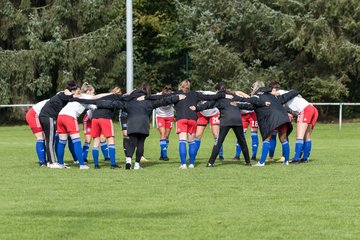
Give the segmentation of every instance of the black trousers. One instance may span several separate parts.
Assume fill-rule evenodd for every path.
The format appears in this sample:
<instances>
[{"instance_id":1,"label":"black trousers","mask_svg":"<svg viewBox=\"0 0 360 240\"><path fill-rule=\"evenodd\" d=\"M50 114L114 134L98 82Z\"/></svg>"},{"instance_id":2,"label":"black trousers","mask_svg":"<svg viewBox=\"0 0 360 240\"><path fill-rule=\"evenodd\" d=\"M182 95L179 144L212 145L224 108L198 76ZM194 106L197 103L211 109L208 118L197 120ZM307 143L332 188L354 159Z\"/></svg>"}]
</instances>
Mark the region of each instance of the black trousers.
<instances>
[{"instance_id":1,"label":"black trousers","mask_svg":"<svg viewBox=\"0 0 360 240\"><path fill-rule=\"evenodd\" d=\"M50 117L39 117L40 123L43 129L45 136L45 144L46 148L47 160L49 163L54 163L56 162L55 145L56 122L56 120Z\"/></svg>"},{"instance_id":2,"label":"black trousers","mask_svg":"<svg viewBox=\"0 0 360 240\"><path fill-rule=\"evenodd\" d=\"M146 134L134 133L132 134L128 134L129 139L126 148L126 157L128 157L132 158L136 148L136 162L140 163L140 160L144 153L144 145L145 139L149 136Z\"/></svg>"},{"instance_id":3,"label":"black trousers","mask_svg":"<svg viewBox=\"0 0 360 240\"><path fill-rule=\"evenodd\" d=\"M226 136L231 128L233 130L239 143L246 163L250 163L250 159L248 147L243 132L243 127L241 126L220 126L219 133L212 151L211 155L209 159L209 163L214 164L215 161L220 151L220 149L224 141Z\"/></svg>"}]
</instances>

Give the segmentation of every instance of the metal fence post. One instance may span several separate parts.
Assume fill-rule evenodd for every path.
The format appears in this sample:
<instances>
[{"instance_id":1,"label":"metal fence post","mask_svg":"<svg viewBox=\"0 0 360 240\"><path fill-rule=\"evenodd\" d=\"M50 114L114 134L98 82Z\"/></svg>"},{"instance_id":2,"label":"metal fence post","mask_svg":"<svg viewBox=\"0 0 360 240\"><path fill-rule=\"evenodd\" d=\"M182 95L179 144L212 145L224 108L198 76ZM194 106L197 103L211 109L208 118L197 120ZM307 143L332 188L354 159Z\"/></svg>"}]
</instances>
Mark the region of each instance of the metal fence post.
<instances>
[{"instance_id":1,"label":"metal fence post","mask_svg":"<svg viewBox=\"0 0 360 240\"><path fill-rule=\"evenodd\" d=\"M343 103L340 103L339 106L339 130L341 130L342 124L342 109Z\"/></svg>"}]
</instances>

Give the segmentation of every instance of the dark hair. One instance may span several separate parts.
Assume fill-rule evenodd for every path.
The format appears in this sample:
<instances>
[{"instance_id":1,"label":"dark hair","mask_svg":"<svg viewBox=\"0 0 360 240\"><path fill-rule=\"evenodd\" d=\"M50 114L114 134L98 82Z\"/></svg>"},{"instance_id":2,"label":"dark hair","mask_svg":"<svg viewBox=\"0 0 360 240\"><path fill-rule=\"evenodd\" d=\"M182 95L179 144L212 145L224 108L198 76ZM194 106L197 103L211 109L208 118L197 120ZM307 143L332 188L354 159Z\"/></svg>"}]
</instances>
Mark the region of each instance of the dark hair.
<instances>
[{"instance_id":1,"label":"dark hair","mask_svg":"<svg viewBox=\"0 0 360 240\"><path fill-rule=\"evenodd\" d=\"M272 80L269 84L269 87L272 88L280 88L280 86L281 86L279 81L275 80L273 82Z\"/></svg>"},{"instance_id":2,"label":"dark hair","mask_svg":"<svg viewBox=\"0 0 360 240\"><path fill-rule=\"evenodd\" d=\"M147 94L145 95L150 95L151 93L151 84L149 83L143 83L139 89L145 92Z\"/></svg>"},{"instance_id":3,"label":"dark hair","mask_svg":"<svg viewBox=\"0 0 360 240\"><path fill-rule=\"evenodd\" d=\"M67 83L66 89L69 89L67 90L72 91L78 89L79 87L76 82L75 80L69 80Z\"/></svg>"},{"instance_id":4,"label":"dark hair","mask_svg":"<svg viewBox=\"0 0 360 240\"><path fill-rule=\"evenodd\" d=\"M225 83L224 82L220 82L215 85L215 90L218 91L227 91L227 88Z\"/></svg>"},{"instance_id":5,"label":"dark hair","mask_svg":"<svg viewBox=\"0 0 360 240\"><path fill-rule=\"evenodd\" d=\"M164 94L169 93L173 92L172 91L171 85L165 85L163 89L162 90L163 95Z\"/></svg>"}]
</instances>

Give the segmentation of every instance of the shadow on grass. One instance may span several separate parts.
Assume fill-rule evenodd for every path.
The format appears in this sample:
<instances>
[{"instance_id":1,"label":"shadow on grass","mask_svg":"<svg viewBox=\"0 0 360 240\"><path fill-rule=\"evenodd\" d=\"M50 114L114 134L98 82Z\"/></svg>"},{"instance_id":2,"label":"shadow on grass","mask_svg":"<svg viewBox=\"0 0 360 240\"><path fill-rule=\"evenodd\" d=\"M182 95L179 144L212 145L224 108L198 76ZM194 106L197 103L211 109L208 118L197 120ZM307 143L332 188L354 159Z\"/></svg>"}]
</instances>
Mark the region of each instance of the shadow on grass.
<instances>
[{"instance_id":1,"label":"shadow on grass","mask_svg":"<svg viewBox=\"0 0 360 240\"><path fill-rule=\"evenodd\" d=\"M150 167L158 165L176 166L179 166L180 164L180 159L175 157L174 158L170 158L170 160L169 161L165 161L156 159L155 160L151 160L148 162L141 163L141 165L146 167ZM196 165L202 164L206 164L207 160L207 158L197 158L195 162ZM187 163L189 163L189 160L187 160Z\"/></svg>"},{"instance_id":2,"label":"shadow on grass","mask_svg":"<svg viewBox=\"0 0 360 240\"><path fill-rule=\"evenodd\" d=\"M114 217L127 219L132 218L148 218L155 219L172 218L178 216L187 215L188 213L184 211L147 211L143 209L139 210L126 209L104 210L90 210L80 209L78 210L47 210L29 211L25 211L21 213L13 214L16 216L21 216L44 217L57 217L61 218L66 217L71 217L94 218L100 218L104 217L105 218Z\"/></svg>"}]
</instances>

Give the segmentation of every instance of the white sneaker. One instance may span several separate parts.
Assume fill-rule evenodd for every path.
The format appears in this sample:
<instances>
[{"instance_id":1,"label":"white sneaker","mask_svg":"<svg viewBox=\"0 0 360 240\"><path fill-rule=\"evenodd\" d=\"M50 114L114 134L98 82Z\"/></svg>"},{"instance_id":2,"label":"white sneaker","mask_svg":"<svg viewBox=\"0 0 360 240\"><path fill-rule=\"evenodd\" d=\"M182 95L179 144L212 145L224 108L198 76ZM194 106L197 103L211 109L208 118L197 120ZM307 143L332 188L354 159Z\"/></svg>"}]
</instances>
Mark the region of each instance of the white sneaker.
<instances>
[{"instance_id":1,"label":"white sneaker","mask_svg":"<svg viewBox=\"0 0 360 240\"><path fill-rule=\"evenodd\" d=\"M60 164L59 164L55 162L56 163L52 163L47 166L50 168L55 169L59 169L64 168L64 165Z\"/></svg>"},{"instance_id":2,"label":"white sneaker","mask_svg":"<svg viewBox=\"0 0 360 240\"><path fill-rule=\"evenodd\" d=\"M139 170L143 169L141 166L136 164L133 169L135 170Z\"/></svg>"},{"instance_id":3,"label":"white sneaker","mask_svg":"<svg viewBox=\"0 0 360 240\"><path fill-rule=\"evenodd\" d=\"M182 164L182 166L181 164L179 168L182 169L187 169L187 165L186 164Z\"/></svg>"},{"instance_id":4,"label":"white sneaker","mask_svg":"<svg viewBox=\"0 0 360 240\"><path fill-rule=\"evenodd\" d=\"M192 168L190 169L194 168L194 164L190 164L188 167L188 168Z\"/></svg>"},{"instance_id":5,"label":"white sneaker","mask_svg":"<svg viewBox=\"0 0 360 240\"><path fill-rule=\"evenodd\" d=\"M65 164L58 164L59 166L59 168L71 168L68 166L64 163Z\"/></svg>"},{"instance_id":6,"label":"white sneaker","mask_svg":"<svg viewBox=\"0 0 360 240\"><path fill-rule=\"evenodd\" d=\"M79 169L82 170L87 170L91 168L87 165L80 165Z\"/></svg>"},{"instance_id":7,"label":"white sneaker","mask_svg":"<svg viewBox=\"0 0 360 240\"><path fill-rule=\"evenodd\" d=\"M254 165L253 166L257 167L261 167L265 166L265 163L261 163L259 162Z\"/></svg>"},{"instance_id":8,"label":"white sneaker","mask_svg":"<svg viewBox=\"0 0 360 240\"><path fill-rule=\"evenodd\" d=\"M140 162L145 163L146 162L150 162L150 160L146 159L143 155L140 160Z\"/></svg>"},{"instance_id":9,"label":"white sneaker","mask_svg":"<svg viewBox=\"0 0 360 240\"><path fill-rule=\"evenodd\" d=\"M77 160L72 162L74 163L72 164L79 164L79 161Z\"/></svg>"},{"instance_id":10,"label":"white sneaker","mask_svg":"<svg viewBox=\"0 0 360 240\"><path fill-rule=\"evenodd\" d=\"M284 161L283 164L284 165L288 166L289 165L289 161Z\"/></svg>"}]
</instances>

